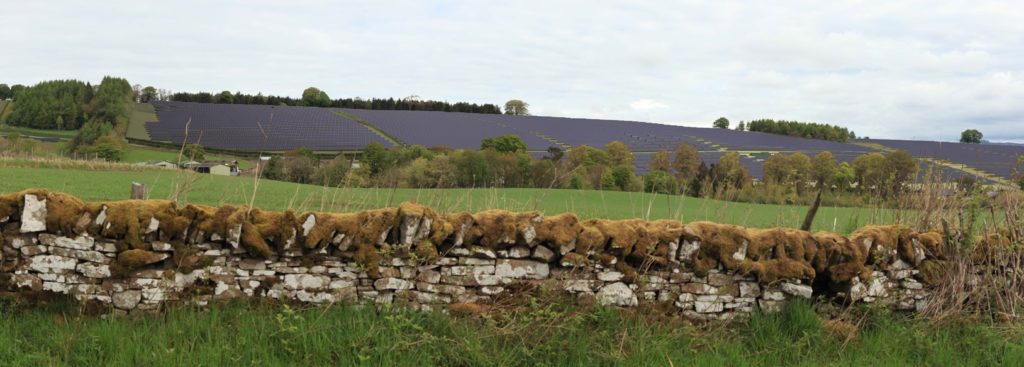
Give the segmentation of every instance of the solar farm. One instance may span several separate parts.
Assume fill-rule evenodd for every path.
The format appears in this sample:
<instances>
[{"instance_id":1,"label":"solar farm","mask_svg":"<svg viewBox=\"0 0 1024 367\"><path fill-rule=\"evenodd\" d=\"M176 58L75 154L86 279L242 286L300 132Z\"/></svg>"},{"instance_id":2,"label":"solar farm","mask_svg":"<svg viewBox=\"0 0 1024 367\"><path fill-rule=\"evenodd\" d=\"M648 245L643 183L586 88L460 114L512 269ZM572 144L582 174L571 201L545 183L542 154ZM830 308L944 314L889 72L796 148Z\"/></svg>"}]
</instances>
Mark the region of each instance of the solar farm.
<instances>
[{"instance_id":1,"label":"solar farm","mask_svg":"<svg viewBox=\"0 0 1024 367\"><path fill-rule=\"evenodd\" d=\"M862 154L903 149L919 159L922 175L928 167L936 168L945 179L955 179L962 176L979 176L986 182L1010 177L1017 156L1024 155L1023 146L895 140L858 140L846 143L726 129L688 127L645 122L535 116L520 116L447 112L340 109L307 107L214 104L183 102L154 102L157 121L145 122L145 129L151 140L175 144L196 143L216 149L255 152L278 152L302 147L321 152L357 152L371 142L377 142L389 147L400 145L444 146L455 149L478 149L482 139L511 134L518 135L536 158L550 147L570 148L583 145L599 147L616 140L625 143L634 153L637 173L644 174L653 153L664 150L671 152L681 143L694 145L707 165L713 163L727 152L739 152L741 161L755 178L762 178L764 159L772 154L801 152L810 156L829 150L838 162L849 162Z\"/></svg>"}]
</instances>

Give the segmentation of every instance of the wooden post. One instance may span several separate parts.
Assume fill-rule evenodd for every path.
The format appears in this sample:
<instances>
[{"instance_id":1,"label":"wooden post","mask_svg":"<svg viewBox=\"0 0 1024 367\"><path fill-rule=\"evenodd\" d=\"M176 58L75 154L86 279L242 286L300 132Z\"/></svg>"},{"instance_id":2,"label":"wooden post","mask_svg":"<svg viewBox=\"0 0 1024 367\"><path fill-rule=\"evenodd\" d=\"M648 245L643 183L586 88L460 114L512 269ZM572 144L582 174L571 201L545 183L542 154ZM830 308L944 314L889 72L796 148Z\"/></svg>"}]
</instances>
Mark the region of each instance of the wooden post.
<instances>
[{"instance_id":1,"label":"wooden post","mask_svg":"<svg viewBox=\"0 0 1024 367\"><path fill-rule=\"evenodd\" d=\"M147 195L146 188L144 184L136 182L132 182L131 191L131 199L145 199Z\"/></svg>"},{"instance_id":2,"label":"wooden post","mask_svg":"<svg viewBox=\"0 0 1024 367\"><path fill-rule=\"evenodd\" d=\"M801 229L805 231L810 231L815 217L817 212L820 205L822 193L823 190L819 190L815 200L807 213L802 226Z\"/></svg>"}]
</instances>

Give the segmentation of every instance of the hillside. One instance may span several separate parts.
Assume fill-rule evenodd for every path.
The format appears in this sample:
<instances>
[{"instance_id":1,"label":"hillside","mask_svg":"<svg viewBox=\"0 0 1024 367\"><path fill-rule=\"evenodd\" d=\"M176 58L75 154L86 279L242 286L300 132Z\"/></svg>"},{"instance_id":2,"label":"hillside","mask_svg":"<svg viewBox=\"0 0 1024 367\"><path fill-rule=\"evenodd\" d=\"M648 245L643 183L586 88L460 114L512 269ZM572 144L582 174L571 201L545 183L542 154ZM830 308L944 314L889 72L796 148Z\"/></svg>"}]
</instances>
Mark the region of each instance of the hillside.
<instances>
[{"instance_id":1,"label":"hillside","mask_svg":"<svg viewBox=\"0 0 1024 367\"><path fill-rule=\"evenodd\" d=\"M538 158L550 147L568 148L585 145L599 148L612 141L622 141L634 153L636 172L644 174L655 151L673 151L680 143L695 146L705 164L715 163L726 152L739 152L741 162L755 178L761 178L766 157L775 154L800 152L811 156L823 151L830 151L838 162L850 162L859 155L886 150L869 146L754 132L712 128L697 128L633 121L627 121L422 111L405 111L334 109L338 114L328 115L309 107L223 105L180 102L155 102L156 122L143 123L152 140L176 144L184 142L185 123L191 121L189 143L202 139L202 144L211 148L247 151L282 151L302 147L318 151L360 151L369 142L375 141L388 146L396 144L449 147L455 149L478 149L481 139L511 134L519 136L533 155ZM932 155L916 150L910 152L919 158L919 174L934 166L948 180L981 174L983 181L1009 178L1009 167L1018 155L1024 155L1024 147L1000 146L1001 155L984 156L981 160L953 153L945 154L950 164L927 159ZM144 136L135 122L135 139ZM928 146L942 146L934 142L918 142Z\"/></svg>"}]
</instances>

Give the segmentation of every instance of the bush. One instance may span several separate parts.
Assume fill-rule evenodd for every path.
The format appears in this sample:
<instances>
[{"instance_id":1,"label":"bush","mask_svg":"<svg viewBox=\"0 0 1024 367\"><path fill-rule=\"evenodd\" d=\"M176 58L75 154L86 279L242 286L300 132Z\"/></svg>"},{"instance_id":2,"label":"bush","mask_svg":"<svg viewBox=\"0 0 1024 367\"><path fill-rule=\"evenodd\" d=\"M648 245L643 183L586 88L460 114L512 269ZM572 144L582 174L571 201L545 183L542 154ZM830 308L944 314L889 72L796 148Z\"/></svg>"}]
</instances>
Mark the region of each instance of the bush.
<instances>
[{"instance_id":1,"label":"bush","mask_svg":"<svg viewBox=\"0 0 1024 367\"><path fill-rule=\"evenodd\" d=\"M652 171L643 177L643 190L646 192L650 192L674 195L678 193L679 187L678 181L669 173L662 171Z\"/></svg>"}]
</instances>

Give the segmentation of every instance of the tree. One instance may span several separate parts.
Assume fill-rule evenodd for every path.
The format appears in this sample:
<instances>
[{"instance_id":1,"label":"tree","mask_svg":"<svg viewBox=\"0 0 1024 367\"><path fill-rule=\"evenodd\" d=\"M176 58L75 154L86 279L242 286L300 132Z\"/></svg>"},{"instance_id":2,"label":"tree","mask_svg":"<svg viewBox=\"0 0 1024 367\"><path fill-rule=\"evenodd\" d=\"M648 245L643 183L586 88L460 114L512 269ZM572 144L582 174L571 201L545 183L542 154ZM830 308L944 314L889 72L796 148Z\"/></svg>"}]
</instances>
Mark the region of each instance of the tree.
<instances>
[{"instance_id":1,"label":"tree","mask_svg":"<svg viewBox=\"0 0 1024 367\"><path fill-rule=\"evenodd\" d=\"M975 129L969 129L962 132L960 140L961 143L968 143L977 144L981 143L983 138L983 134L979 131Z\"/></svg>"},{"instance_id":2,"label":"tree","mask_svg":"<svg viewBox=\"0 0 1024 367\"><path fill-rule=\"evenodd\" d=\"M158 100L158 94L157 89L152 86L147 86L142 89L139 97L139 101L143 103L147 103Z\"/></svg>"},{"instance_id":3,"label":"tree","mask_svg":"<svg viewBox=\"0 0 1024 367\"><path fill-rule=\"evenodd\" d=\"M201 161L205 160L205 156L206 152L203 146L198 144L187 144L184 148L182 153L184 159L187 159L197 161Z\"/></svg>"},{"instance_id":4,"label":"tree","mask_svg":"<svg viewBox=\"0 0 1024 367\"><path fill-rule=\"evenodd\" d=\"M798 189L803 188L801 184L807 180L811 173L811 160L805 155L801 153L788 154L790 155L780 154L773 155L765 162L764 169L764 175L765 181L776 184L787 185L797 185Z\"/></svg>"},{"instance_id":5,"label":"tree","mask_svg":"<svg viewBox=\"0 0 1024 367\"><path fill-rule=\"evenodd\" d=\"M810 178L815 181L817 186L820 187L827 185L828 180L832 177L838 167L831 151L822 151L815 155L811 160L811 173Z\"/></svg>"},{"instance_id":6,"label":"tree","mask_svg":"<svg viewBox=\"0 0 1024 367\"><path fill-rule=\"evenodd\" d=\"M12 98L11 97L11 88L6 84L0 84L0 100L4 100Z\"/></svg>"},{"instance_id":7,"label":"tree","mask_svg":"<svg viewBox=\"0 0 1024 367\"><path fill-rule=\"evenodd\" d=\"M527 146L518 135L510 134L494 138L484 138L481 142L481 150L492 149L498 152L511 153L527 150Z\"/></svg>"},{"instance_id":8,"label":"tree","mask_svg":"<svg viewBox=\"0 0 1024 367\"><path fill-rule=\"evenodd\" d=\"M552 162L557 162L561 161L561 160L564 155L564 151L560 147L556 146L550 146L547 150L547 154L543 159L554 161Z\"/></svg>"},{"instance_id":9,"label":"tree","mask_svg":"<svg viewBox=\"0 0 1024 367\"><path fill-rule=\"evenodd\" d=\"M855 181L858 183L860 190L881 189L887 178L887 171L885 161L885 156L879 153L869 153L857 157L852 161L852 165L855 175Z\"/></svg>"},{"instance_id":10,"label":"tree","mask_svg":"<svg viewBox=\"0 0 1024 367\"><path fill-rule=\"evenodd\" d=\"M751 177L746 167L741 162L738 152L728 152L721 157L718 162L712 170L714 172L713 177L716 184L716 188L741 188L747 186L751 181Z\"/></svg>"},{"instance_id":11,"label":"tree","mask_svg":"<svg viewBox=\"0 0 1024 367\"><path fill-rule=\"evenodd\" d=\"M659 193L673 195L677 194L679 189L679 183L672 175L664 171L651 171L644 176L644 192Z\"/></svg>"},{"instance_id":12,"label":"tree","mask_svg":"<svg viewBox=\"0 0 1024 367\"><path fill-rule=\"evenodd\" d=\"M381 143L375 141L365 145L360 161L361 167L365 167L370 173L372 175L378 174L393 165L391 156L387 150Z\"/></svg>"},{"instance_id":13,"label":"tree","mask_svg":"<svg viewBox=\"0 0 1024 367\"><path fill-rule=\"evenodd\" d=\"M337 187L344 183L344 180L352 163L342 154L338 154L336 157L319 165L314 171L312 177L312 183L329 187Z\"/></svg>"},{"instance_id":14,"label":"tree","mask_svg":"<svg viewBox=\"0 0 1024 367\"><path fill-rule=\"evenodd\" d=\"M632 152L627 145L617 140L616 140L609 143L604 146L604 151L608 154L610 166L626 166L633 167L634 159Z\"/></svg>"},{"instance_id":15,"label":"tree","mask_svg":"<svg viewBox=\"0 0 1024 367\"><path fill-rule=\"evenodd\" d=\"M744 121L740 121L736 128L737 131L744 131L746 130Z\"/></svg>"},{"instance_id":16,"label":"tree","mask_svg":"<svg viewBox=\"0 0 1024 367\"><path fill-rule=\"evenodd\" d=\"M887 154L885 158L885 165L891 179L891 189L890 193L894 193L901 192L906 185L915 181L919 170L919 166L916 160L906 151L902 150L898 150Z\"/></svg>"},{"instance_id":17,"label":"tree","mask_svg":"<svg viewBox=\"0 0 1024 367\"><path fill-rule=\"evenodd\" d=\"M325 92L313 87L309 87L303 91L301 99L301 104L305 106L320 107L327 107L331 106L332 102L329 96Z\"/></svg>"},{"instance_id":18,"label":"tree","mask_svg":"<svg viewBox=\"0 0 1024 367\"><path fill-rule=\"evenodd\" d=\"M652 157L648 165L648 171L655 171L668 172L670 168L671 164L669 159L669 155L667 151L657 151Z\"/></svg>"},{"instance_id":19,"label":"tree","mask_svg":"<svg viewBox=\"0 0 1024 367\"><path fill-rule=\"evenodd\" d=\"M11 99L17 100L20 95L20 93L27 89L24 85L19 84L15 84L10 87L11 89Z\"/></svg>"},{"instance_id":20,"label":"tree","mask_svg":"<svg viewBox=\"0 0 1024 367\"><path fill-rule=\"evenodd\" d=\"M728 119L724 117L719 117L721 118L716 119L713 124L713 127L718 128L724 129L728 129L730 123Z\"/></svg>"},{"instance_id":21,"label":"tree","mask_svg":"<svg viewBox=\"0 0 1024 367\"><path fill-rule=\"evenodd\" d=\"M226 104L233 104L234 102L234 94L233 94L229 91L225 90L220 93L217 97L217 103Z\"/></svg>"},{"instance_id":22,"label":"tree","mask_svg":"<svg viewBox=\"0 0 1024 367\"><path fill-rule=\"evenodd\" d=\"M854 169L848 162L844 162L839 164L828 181L829 184L843 191L848 190L857 177Z\"/></svg>"},{"instance_id":23,"label":"tree","mask_svg":"<svg viewBox=\"0 0 1024 367\"><path fill-rule=\"evenodd\" d=\"M696 175L702 160L696 148L689 144L683 143L678 146L675 152L673 164L672 166L675 170L679 179L683 182L690 182Z\"/></svg>"},{"instance_id":24,"label":"tree","mask_svg":"<svg viewBox=\"0 0 1024 367\"><path fill-rule=\"evenodd\" d=\"M317 158L311 151L303 147L301 147L285 153L281 162L282 166L283 179L287 181L299 183L311 183L314 171L318 162Z\"/></svg>"},{"instance_id":25,"label":"tree","mask_svg":"<svg viewBox=\"0 0 1024 367\"><path fill-rule=\"evenodd\" d=\"M513 99L505 102L505 114L510 115L530 115L529 109L529 105L527 102L517 99Z\"/></svg>"}]
</instances>

